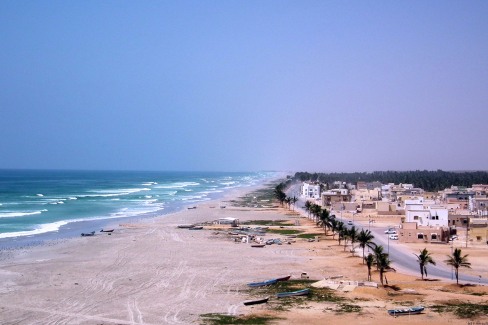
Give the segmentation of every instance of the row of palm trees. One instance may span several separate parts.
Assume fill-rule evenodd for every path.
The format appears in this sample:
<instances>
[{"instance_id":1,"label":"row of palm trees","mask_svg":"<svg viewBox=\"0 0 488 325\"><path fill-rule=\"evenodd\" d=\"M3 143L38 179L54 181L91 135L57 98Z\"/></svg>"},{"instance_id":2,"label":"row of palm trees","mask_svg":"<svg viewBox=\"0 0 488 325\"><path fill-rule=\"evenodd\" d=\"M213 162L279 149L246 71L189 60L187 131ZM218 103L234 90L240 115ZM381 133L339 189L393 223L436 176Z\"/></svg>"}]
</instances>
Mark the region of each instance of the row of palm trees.
<instances>
[{"instance_id":1,"label":"row of palm trees","mask_svg":"<svg viewBox=\"0 0 488 325\"><path fill-rule=\"evenodd\" d=\"M459 268L462 267L471 268L471 263L467 260L468 254L463 256L460 248L456 248L451 255L447 255L448 260L445 260L445 264L446 263L454 268L456 280L457 284L459 284ZM436 265L436 263L433 259L431 255L425 247L423 250L421 250L419 255L413 254L417 256L417 260L419 264L421 276L424 280L424 273L427 277L427 265L429 264Z\"/></svg>"},{"instance_id":2,"label":"row of palm trees","mask_svg":"<svg viewBox=\"0 0 488 325\"><path fill-rule=\"evenodd\" d=\"M292 203L294 207L295 203L299 200L295 196L291 197L287 196L285 192L285 187L286 187L285 183L281 183L276 186L274 190L274 194L275 198L279 201L282 206L285 204L288 206L288 209L292 209L291 208Z\"/></svg>"},{"instance_id":3,"label":"row of palm trees","mask_svg":"<svg viewBox=\"0 0 488 325\"><path fill-rule=\"evenodd\" d=\"M331 216L328 210L323 208L319 205L306 201L305 208L310 218L314 220L318 226L324 229L325 236L328 236L328 229L332 232L333 240L337 234L339 245L343 242L345 251L349 240L351 247L351 252L354 256L355 246L356 242L362 250L362 258L368 269L368 281L371 281L371 268L375 265L379 273L381 285L384 285L384 279L388 285L385 273L389 271L395 271L391 266L391 261L388 253L384 252L384 247L373 242L374 236L370 230L362 228L360 231L354 226L348 228L343 222L336 219L335 216ZM459 284L459 267L465 267L470 268L470 264L467 260L467 255L462 256L461 249L455 249L452 256L447 255L448 259L444 262L454 267L457 284ZM416 254L420 269L422 280L427 274L427 264L437 265L426 248L424 248L419 255ZM365 248L372 249L372 253L365 257Z\"/></svg>"}]
</instances>

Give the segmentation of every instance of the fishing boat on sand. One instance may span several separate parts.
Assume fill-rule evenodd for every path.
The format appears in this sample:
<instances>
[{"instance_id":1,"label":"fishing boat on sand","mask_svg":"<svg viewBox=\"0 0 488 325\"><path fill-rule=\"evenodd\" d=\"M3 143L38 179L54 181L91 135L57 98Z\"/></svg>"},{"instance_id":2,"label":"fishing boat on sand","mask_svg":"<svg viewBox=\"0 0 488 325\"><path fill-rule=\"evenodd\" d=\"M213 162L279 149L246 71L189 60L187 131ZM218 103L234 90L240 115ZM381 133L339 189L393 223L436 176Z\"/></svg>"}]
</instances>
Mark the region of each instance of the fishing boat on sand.
<instances>
[{"instance_id":1,"label":"fishing boat on sand","mask_svg":"<svg viewBox=\"0 0 488 325\"><path fill-rule=\"evenodd\" d=\"M251 247L258 248L262 248L266 246L266 244L252 244Z\"/></svg>"},{"instance_id":2,"label":"fishing boat on sand","mask_svg":"<svg viewBox=\"0 0 488 325\"><path fill-rule=\"evenodd\" d=\"M104 230L106 229L101 229L100 232L103 232L110 233L114 231L114 229L108 229Z\"/></svg>"},{"instance_id":3,"label":"fishing boat on sand","mask_svg":"<svg viewBox=\"0 0 488 325\"><path fill-rule=\"evenodd\" d=\"M195 226L192 224L180 224L182 225L178 225L177 228L185 229L190 228Z\"/></svg>"},{"instance_id":4,"label":"fishing boat on sand","mask_svg":"<svg viewBox=\"0 0 488 325\"><path fill-rule=\"evenodd\" d=\"M258 304L267 303L269 299L269 297L264 298L258 299L244 301L243 304L246 305L253 305Z\"/></svg>"},{"instance_id":5,"label":"fishing boat on sand","mask_svg":"<svg viewBox=\"0 0 488 325\"><path fill-rule=\"evenodd\" d=\"M81 236L94 236L95 235L95 231L93 231L89 233L81 233Z\"/></svg>"},{"instance_id":6,"label":"fishing boat on sand","mask_svg":"<svg viewBox=\"0 0 488 325\"><path fill-rule=\"evenodd\" d=\"M398 309L394 309L388 310L388 314L392 316L410 315L419 314L423 311L424 311L425 308L421 306L416 306L418 307L413 307Z\"/></svg>"},{"instance_id":7,"label":"fishing boat on sand","mask_svg":"<svg viewBox=\"0 0 488 325\"><path fill-rule=\"evenodd\" d=\"M308 295L310 291L309 287L305 289L295 291L278 293L275 295L279 298L295 296L299 296Z\"/></svg>"},{"instance_id":8,"label":"fishing boat on sand","mask_svg":"<svg viewBox=\"0 0 488 325\"><path fill-rule=\"evenodd\" d=\"M286 275L288 276L284 276L276 279L278 282L281 281L288 281L291 277L291 275Z\"/></svg>"},{"instance_id":9,"label":"fishing boat on sand","mask_svg":"<svg viewBox=\"0 0 488 325\"><path fill-rule=\"evenodd\" d=\"M275 284L277 281L277 279L272 279L270 280L258 282L248 283L247 285L250 287L258 287L270 285Z\"/></svg>"}]
</instances>

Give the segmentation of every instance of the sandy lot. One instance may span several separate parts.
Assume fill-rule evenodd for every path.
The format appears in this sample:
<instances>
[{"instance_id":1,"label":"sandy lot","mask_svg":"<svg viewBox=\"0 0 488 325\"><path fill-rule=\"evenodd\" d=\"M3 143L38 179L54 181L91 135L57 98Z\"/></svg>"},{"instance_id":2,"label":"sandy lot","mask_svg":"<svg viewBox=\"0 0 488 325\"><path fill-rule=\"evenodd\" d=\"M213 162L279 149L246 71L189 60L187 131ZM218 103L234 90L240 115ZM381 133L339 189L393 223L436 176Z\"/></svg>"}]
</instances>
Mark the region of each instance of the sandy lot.
<instances>
[{"instance_id":1,"label":"sandy lot","mask_svg":"<svg viewBox=\"0 0 488 325\"><path fill-rule=\"evenodd\" d=\"M488 303L488 288L481 286L459 287L453 284L439 281L420 281L419 276L394 273L387 273L390 288L358 288L351 292L333 292L361 310L354 312L338 312L337 303L310 301L297 297L301 303L276 311L277 298L270 298L270 304L245 306L241 303L251 297L246 283L291 274L293 279L299 279L302 272L307 272L311 279L321 280L331 276L342 276L340 280L364 281L367 277L367 270L360 257L352 256L330 237L316 242L300 239L289 245L273 245L255 249L248 244L237 241L222 226L208 225L202 230L179 229L176 225L189 223L208 222L223 217L235 217L241 220L288 220L291 228L311 233L322 233L309 219L282 209L254 209L230 207L221 210L217 202L210 202L193 209L139 223L120 224L111 235L98 233L93 237L84 237L13 252L2 251L0 266L0 316L2 324L201 324L200 314L213 313L235 315L271 315L281 317L273 324L344 324L353 322L360 324L413 323L426 324L467 324L470 319L460 319L450 312L440 313L428 310L420 315L393 318L386 313L387 309L413 305L430 305L448 301L461 301L482 304ZM486 251L470 252L472 259L486 258ZM488 316L473 319L488 325ZM264 238L277 238L281 235L267 234ZM372 280L379 282L376 271Z\"/></svg>"}]
</instances>

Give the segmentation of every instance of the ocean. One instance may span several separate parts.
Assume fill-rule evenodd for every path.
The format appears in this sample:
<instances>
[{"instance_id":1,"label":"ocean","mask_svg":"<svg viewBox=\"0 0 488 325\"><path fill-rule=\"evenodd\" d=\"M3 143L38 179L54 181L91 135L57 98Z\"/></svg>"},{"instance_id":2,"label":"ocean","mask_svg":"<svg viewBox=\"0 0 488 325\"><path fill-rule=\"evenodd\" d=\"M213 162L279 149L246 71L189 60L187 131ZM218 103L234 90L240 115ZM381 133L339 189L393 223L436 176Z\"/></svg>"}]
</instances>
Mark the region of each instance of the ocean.
<instances>
[{"instance_id":1,"label":"ocean","mask_svg":"<svg viewBox=\"0 0 488 325\"><path fill-rule=\"evenodd\" d=\"M228 172L196 172L102 171L0 170L0 244L4 247L30 244L48 239L69 237L80 234L83 230L90 231L112 222L137 218L148 218L174 212L208 200L218 199L231 189L254 186L272 178L276 178L278 174L271 172L234 173Z\"/></svg>"}]
</instances>

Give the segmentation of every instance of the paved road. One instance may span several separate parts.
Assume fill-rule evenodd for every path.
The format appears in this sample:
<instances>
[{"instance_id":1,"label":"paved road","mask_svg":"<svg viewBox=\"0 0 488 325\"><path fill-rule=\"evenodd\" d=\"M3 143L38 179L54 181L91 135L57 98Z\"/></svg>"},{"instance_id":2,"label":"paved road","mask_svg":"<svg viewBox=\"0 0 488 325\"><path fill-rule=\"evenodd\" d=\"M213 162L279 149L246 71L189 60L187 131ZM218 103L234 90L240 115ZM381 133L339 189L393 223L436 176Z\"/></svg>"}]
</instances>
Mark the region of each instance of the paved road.
<instances>
[{"instance_id":1,"label":"paved road","mask_svg":"<svg viewBox=\"0 0 488 325\"><path fill-rule=\"evenodd\" d=\"M386 252L389 252L392 265L396 270L419 276L420 272L419 266L417 258L414 254L420 253L413 250L407 246L398 242L397 240L389 240L387 235L383 232L388 228L378 227L369 227L367 222L361 223L356 221L354 224L358 229L365 228L369 228L375 237L375 243L383 246ZM456 282L453 270L446 264L438 260L436 266L430 264L427 266L428 276L429 280L435 278ZM488 284L488 274L481 274L482 277L463 274L463 268L460 268L459 279L459 283ZM299 197L297 186L294 186L286 193L291 196L295 196L299 199L296 204L296 210L306 215L306 211L302 208L305 203L304 197ZM343 222L347 223L350 219L343 217ZM339 213L335 213L338 218L340 218Z\"/></svg>"}]
</instances>

